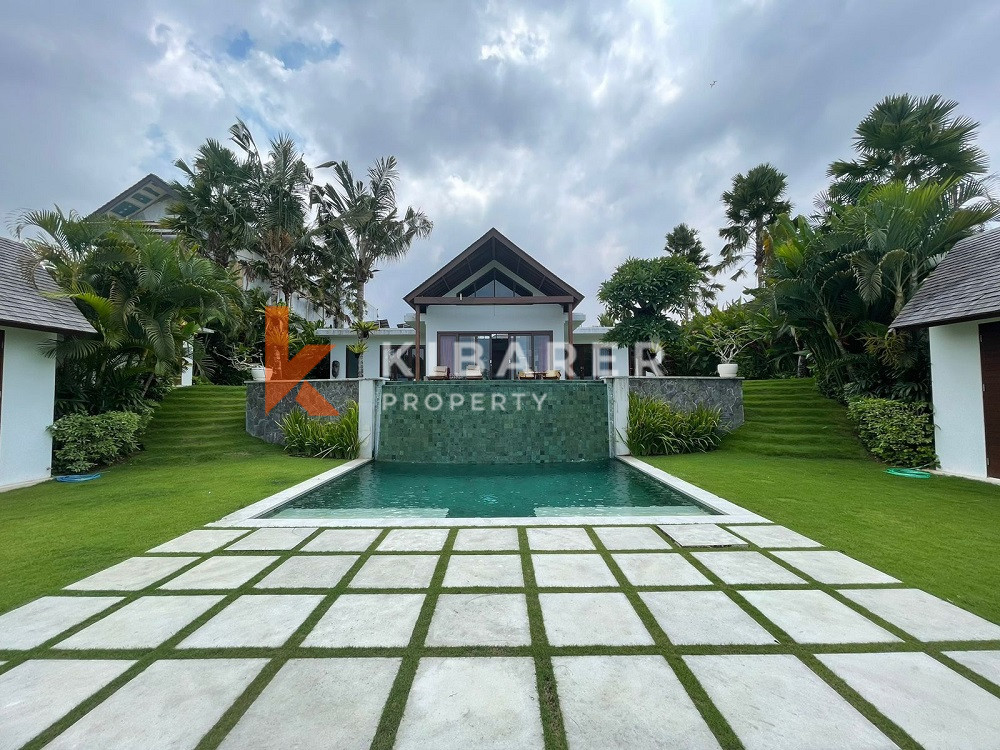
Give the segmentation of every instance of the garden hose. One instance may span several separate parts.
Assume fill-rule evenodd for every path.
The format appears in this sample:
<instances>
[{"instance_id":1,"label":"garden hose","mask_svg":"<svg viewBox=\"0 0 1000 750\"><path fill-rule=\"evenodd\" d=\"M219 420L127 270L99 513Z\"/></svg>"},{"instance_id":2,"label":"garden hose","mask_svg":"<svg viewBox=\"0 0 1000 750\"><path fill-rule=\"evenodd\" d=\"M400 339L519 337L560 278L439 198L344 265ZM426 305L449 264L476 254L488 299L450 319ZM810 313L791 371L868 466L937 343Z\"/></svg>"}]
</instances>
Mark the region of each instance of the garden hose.
<instances>
[{"instance_id":1,"label":"garden hose","mask_svg":"<svg viewBox=\"0 0 1000 750\"><path fill-rule=\"evenodd\" d=\"M929 472L918 469L908 468L900 468L894 467L886 470L886 473L895 476L918 479L928 479L932 476Z\"/></svg>"},{"instance_id":2,"label":"garden hose","mask_svg":"<svg viewBox=\"0 0 1000 750\"><path fill-rule=\"evenodd\" d=\"M95 474L68 475L56 476L55 480L59 482L72 483L78 483L97 479L101 477L100 472Z\"/></svg>"}]
</instances>

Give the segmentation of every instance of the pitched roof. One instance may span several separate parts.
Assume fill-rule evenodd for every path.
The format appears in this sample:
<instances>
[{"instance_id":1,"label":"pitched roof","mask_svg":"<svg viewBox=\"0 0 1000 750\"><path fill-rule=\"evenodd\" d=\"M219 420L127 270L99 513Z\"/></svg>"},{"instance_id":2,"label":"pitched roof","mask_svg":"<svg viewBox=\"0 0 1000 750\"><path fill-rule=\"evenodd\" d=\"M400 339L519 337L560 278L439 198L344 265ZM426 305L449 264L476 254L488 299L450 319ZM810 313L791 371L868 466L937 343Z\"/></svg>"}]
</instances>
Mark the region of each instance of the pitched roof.
<instances>
[{"instance_id":1,"label":"pitched roof","mask_svg":"<svg viewBox=\"0 0 1000 750\"><path fill-rule=\"evenodd\" d=\"M416 297L442 297L461 283L474 277L494 259L547 297L561 297L572 298L573 304L578 304L584 296L518 247L495 228L492 228L451 261L404 297L404 301L413 306Z\"/></svg>"},{"instance_id":2,"label":"pitched roof","mask_svg":"<svg viewBox=\"0 0 1000 750\"><path fill-rule=\"evenodd\" d=\"M957 243L925 280L922 285L893 322L891 328L906 328L930 326L1000 316L1000 228L966 238Z\"/></svg>"},{"instance_id":3,"label":"pitched roof","mask_svg":"<svg viewBox=\"0 0 1000 750\"><path fill-rule=\"evenodd\" d=\"M59 288L44 268L34 268L34 287L24 275L31 261L30 249L20 243L0 238L0 325L66 333L96 333L93 328L71 299L51 299L44 296L43 292L58 292Z\"/></svg>"},{"instance_id":4,"label":"pitched roof","mask_svg":"<svg viewBox=\"0 0 1000 750\"><path fill-rule=\"evenodd\" d=\"M157 202L165 197L171 199L176 198L176 193L170 185L157 175L150 173L99 208L94 211L92 216L99 216L111 214L119 218L127 218L143 210L147 205Z\"/></svg>"}]
</instances>

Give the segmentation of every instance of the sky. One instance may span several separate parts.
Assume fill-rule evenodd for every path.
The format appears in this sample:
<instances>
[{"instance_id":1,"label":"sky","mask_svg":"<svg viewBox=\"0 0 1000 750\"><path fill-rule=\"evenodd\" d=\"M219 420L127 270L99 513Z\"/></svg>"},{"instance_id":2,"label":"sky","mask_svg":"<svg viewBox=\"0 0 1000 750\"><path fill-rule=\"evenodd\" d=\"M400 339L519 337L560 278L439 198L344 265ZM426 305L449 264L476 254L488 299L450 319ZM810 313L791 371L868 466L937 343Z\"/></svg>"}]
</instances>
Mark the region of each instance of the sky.
<instances>
[{"instance_id":1,"label":"sky","mask_svg":"<svg viewBox=\"0 0 1000 750\"><path fill-rule=\"evenodd\" d=\"M431 237L416 242L405 260L382 268L367 289L368 302L396 323L408 309L401 297L493 226L587 296L580 309L595 324L598 287L626 257L652 257L662 252L664 235L680 221L698 229L707 248L717 256L724 219L720 197L735 174L767 161L788 175L788 195L796 210L810 213L832 160L851 157L853 129L877 101L890 93L941 94L960 102L959 112L980 122L979 140L996 170L1000 151L1000 60L995 53L1000 4L992 0L862 0L851 2L801 0L489 2L307 2L303 0L72 2L0 3L0 233L10 235L10 221L20 210L58 206L88 214L151 171L170 181L180 177L173 160L190 157L206 138L224 139L237 116L247 121L259 141L283 131L297 139L310 165L344 159L360 174L379 156L396 155L400 166L399 204L421 208L435 223ZM723 300L739 298L744 283L728 281ZM332 181L330 170L315 170L315 182Z\"/></svg>"}]
</instances>

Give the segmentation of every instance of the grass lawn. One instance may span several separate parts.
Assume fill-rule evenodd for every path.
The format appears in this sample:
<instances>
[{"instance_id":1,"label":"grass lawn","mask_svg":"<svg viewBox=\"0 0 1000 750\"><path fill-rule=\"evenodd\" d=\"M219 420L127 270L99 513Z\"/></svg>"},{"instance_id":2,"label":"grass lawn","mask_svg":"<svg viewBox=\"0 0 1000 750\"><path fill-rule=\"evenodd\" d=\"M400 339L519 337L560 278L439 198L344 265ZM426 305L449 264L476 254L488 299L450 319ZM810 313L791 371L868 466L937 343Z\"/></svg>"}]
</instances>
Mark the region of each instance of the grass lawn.
<instances>
[{"instance_id":1,"label":"grass lawn","mask_svg":"<svg viewBox=\"0 0 1000 750\"><path fill-rule=\"evenodd\" d=\"M867 458L830 457L851 455L842 409L815 393L810 381L786 382L746 382L747 425L725 440L718 451L708 454L648 458L647 462L880 569L915 587L919 587L1000 623L1000 486L956 478L934 477L929 480L906 479L884 474L885 467ZM794 456L771 455L786 438L789 423L796 429Z\"/></svg>"},{"instance_id":2,"label":"grass lawn","mask_svg":"<svg viewBox=\"0 0 1000 750\"><path fill-rule=\"evenodd\" d=\"M0 612L73 582L231 512L336 465L333 461L287 457L279 447L264 444L244 434L242 411L243 389L192 389L173 393L163 404L146 440L150 451L105 472L101 480L77 485L50 482L0 494Z\"/></svg>"}]
</instances>

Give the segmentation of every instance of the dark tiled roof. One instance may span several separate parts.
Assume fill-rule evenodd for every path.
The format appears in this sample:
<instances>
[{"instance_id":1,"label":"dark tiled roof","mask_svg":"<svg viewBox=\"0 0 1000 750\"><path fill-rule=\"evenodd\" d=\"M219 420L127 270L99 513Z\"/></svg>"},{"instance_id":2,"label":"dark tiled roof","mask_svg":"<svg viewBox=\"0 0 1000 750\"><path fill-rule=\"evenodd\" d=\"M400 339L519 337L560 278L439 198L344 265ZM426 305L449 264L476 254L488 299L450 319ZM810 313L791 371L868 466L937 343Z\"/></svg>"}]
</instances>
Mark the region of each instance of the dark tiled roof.
<instances>
[{"instance_id":1,"label":"dark tiled roof","mask_svg":"<svg viewBox=\"0 0 1000 750\"><path fill-rule=\"evenodd\" d=\"M30 251L25 245L0 237L0 325L70 333L95 333L93 328L71 299L51 299L44 296L42 292L56 292L60 290L45 269L36 268L34 272L36 287L29 282L25 274L30 258Z\"/></svg>"},{"instance_id":2,"label":"dark tiled roof","mask_svg":"<svg viewBox=\"0 0 1000 750\"><path fill-rule=\"evenodd\" d=\"M1000 315L1000 229L995 229L965 239L956 244L927 278L914 296L904 307L892 324L892 328L909 328L980 319Z\"/></svg>"},{"instance_id":3,"label":"dark tiled roof","mask_svg":"<svg viewBox=\"0 0 1000 750\"><path fill-rule=\"evenodd\" d=\"M404 301L413 306L416 297L440 297L459 284L477 277L482 269L495 260L546 296L559 296L572 297L575 305L583 299L583 295L558 277L508 239L495 228L492 228L441 269L404 297Z\"/></svg>"}]
</instances>

